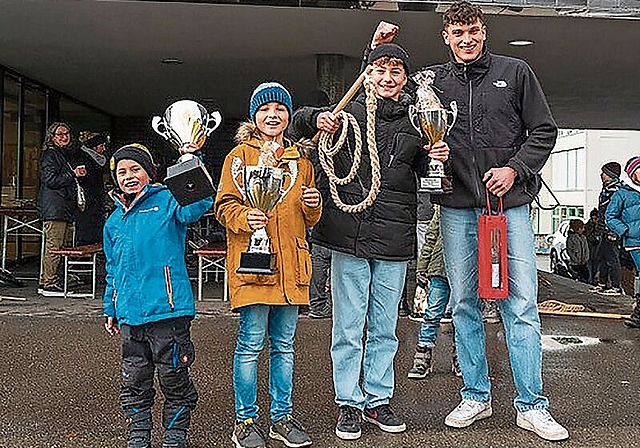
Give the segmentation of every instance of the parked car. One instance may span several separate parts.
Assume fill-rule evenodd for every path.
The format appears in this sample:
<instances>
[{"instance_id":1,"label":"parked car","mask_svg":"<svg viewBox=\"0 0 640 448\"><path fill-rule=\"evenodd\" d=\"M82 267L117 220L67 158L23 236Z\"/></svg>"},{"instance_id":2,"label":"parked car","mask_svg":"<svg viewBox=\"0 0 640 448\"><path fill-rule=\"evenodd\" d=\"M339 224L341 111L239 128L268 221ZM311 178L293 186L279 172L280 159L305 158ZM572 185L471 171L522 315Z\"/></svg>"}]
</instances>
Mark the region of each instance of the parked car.
<instances>
[{"instance_id":1,"label":"parked car","mask_svg":"<svg viewBox=\"0 0 640 448\"><path fill-rule=\"evenodd\" d=\"M550 247L549 255L550 259L550 271L556 274L566 276L570 276L569 261L566 249L566 243L570 220L563 220L560 224L555 232L547 237ZM580 218L571 218L574 219L582 219Z\"/></svg>"}]
</instances>

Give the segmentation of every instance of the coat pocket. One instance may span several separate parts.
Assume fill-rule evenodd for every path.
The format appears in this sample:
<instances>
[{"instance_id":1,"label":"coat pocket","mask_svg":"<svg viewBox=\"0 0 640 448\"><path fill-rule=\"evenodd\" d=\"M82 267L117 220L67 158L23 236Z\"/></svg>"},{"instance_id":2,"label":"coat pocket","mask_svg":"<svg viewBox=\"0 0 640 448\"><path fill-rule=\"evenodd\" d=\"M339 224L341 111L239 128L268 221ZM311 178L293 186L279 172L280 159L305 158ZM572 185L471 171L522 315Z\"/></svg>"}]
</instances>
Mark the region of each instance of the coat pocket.
<instances>
[{"instance_id":1,"label":"coat pocket","mask_svg":"<svg viewBox=\"0 0 640 448\"><path fill-rule=\"evenodd\" d=\"M167 298L168 304L173 312L174 306L174 299L173 288L171 280L171 271L169 266L164 266L165 288L166 288Z\"/></svg>"},{"instance_id":2,"label":"coat pocket","mask_svg":"<svg viewBox=\"0 0 640 448\"><path fill-rule=\"evenodd\" d=\"M310 252L308 243L305 238L296 237L296 255L297 259L296 278L296 284L306 286L310 285L312 270Z\"/></svg>"}]
</instances>

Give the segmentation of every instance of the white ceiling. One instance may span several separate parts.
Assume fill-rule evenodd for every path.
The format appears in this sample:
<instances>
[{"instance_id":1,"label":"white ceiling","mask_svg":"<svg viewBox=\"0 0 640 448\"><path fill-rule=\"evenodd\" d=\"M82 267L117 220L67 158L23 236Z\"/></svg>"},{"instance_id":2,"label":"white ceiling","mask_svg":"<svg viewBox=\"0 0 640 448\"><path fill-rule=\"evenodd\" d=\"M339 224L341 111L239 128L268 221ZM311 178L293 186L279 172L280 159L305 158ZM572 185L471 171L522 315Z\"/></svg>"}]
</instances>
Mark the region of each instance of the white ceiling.
<instances>
[{"instance_id":1,"label":"white ceiling","mask_svg":"<svg viewBox=\"0 0 640 448\"><path fill-rule=\"evenodd\" d=\"M347 58L347 83L356 78L361 53L377 23L383 19L401 24L398 42L408 49L416 67L447 58L439 33L441 26L441 15L431 12L410 12L268 7L195 3L107 0L0 0L0 64L117 116L158 114L173 100L185 97L216 104L228 118L244 118L251 90L261 81L278 80L290 88L296 100L316 87L316 54L327 53L344 54ZM489 43L492 51L523 58L535 69L547 94L556 119L562 127L640 129L640 89L638 85L640 70L640 21L628 20L534 16L527 10L521 15L489 15ZM530 47L512 47L506 43L514 39L528 39L536 42ZM183 59L183 65L168 66L159 62L168 57Z\"/></svg>"}]
</instances>

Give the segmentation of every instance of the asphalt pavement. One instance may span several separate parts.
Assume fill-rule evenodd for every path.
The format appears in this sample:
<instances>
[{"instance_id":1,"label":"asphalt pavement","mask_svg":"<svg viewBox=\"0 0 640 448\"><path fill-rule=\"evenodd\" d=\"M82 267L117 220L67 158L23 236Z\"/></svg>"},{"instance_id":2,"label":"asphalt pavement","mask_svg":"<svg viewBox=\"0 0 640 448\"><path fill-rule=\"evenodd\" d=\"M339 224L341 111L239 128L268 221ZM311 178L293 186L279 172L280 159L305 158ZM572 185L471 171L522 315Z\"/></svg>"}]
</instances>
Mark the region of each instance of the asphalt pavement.
<instances>
[{"instance_id":1,"label":"asphalt pavement","mask_svg":"<svg viewBox=\"0 0 640 448\"><path fill-rule=\"evenodd\" d=\"M100 300L43 298L34 295L33 286L3 289L0 294L26 297L26 301L0 300L0 407L0 448L125 447L125 423L118 408L120 340L108 336L102 327ZM329 350L331 321L301 317L296 337L294 411L308 429L316 447L539 447L552 445L515 425L514 390L501 324L486 324L488 355L491 371L494 416L464 429L450 429L443 424L446 414L458 404L461 381L450 372L451 326L444 324L435 350L435 372L422 382L406 378L420 324L402 317L398 325L399 349L395 364L396 390L392 406L405 420L409 429L403 434L389 435L366 423L360 441L344 442L334 436L335 415ZM570 430L571 439L555 444L565 447L640 447L640 422L637 417L640 400L640 331L624 328L620 319L542 316L542 330L546 340L544 354L544 393L550 398L552 414ZM223 302L198 302L198 315L192 327L197 356L192 372L201 398L193 416L191 448L233 447L230 438L233 421L232 356L238 319ZM591 295L585 285L542 272L539 301L550 299L587 304L599 313L622 314L630 312L632 300L628 297L606 297ZM259 372L259 408L268 414L268 365L263 355ZM268 441L271 448L284 446L280 442ZM156 422L160 422L160 408L156 405ZM160 447L157 434L153 446Z\"/></svg>"}]
</instances>

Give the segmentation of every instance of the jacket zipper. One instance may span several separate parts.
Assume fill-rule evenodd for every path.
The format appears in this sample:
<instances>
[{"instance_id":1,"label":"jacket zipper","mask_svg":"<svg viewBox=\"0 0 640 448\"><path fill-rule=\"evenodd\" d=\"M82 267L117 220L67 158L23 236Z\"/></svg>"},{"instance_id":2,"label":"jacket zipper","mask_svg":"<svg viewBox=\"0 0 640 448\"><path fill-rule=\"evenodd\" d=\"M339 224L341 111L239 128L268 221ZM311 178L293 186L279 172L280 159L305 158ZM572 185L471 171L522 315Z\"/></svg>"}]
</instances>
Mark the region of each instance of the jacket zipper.
<instances>
[{"instance_id":1,"label":"jacket zipper","mask_svg":"<svg viewBox=\"0 0 640 448\"><path fill-rule=\"evenodd\" d=\"M473 121L473 94L472 81L468 74L467 65L464 65L464 76L468 83L469 89L469 132L471 148L471 154L473 165L478 171L479 169L476 163L475 153ZM476 176L473 176L476 189L477 196L478 198L482 197L481 195L480 186L478 182L478 176L482 176L483 173L476 173Z\"/></svg>"},{"instance_id":2,"label":"jacket zipper","mask_svg":"<svg viewBox=\"0 0 640 448\"><path fill-rule=\"evenodd\" d=\"M172 311L174 308L174 300L172 287L171 280L171 275L169 266L164 266L165 284L168 298L168 302Z\"/></svg>"}]
</instances>

